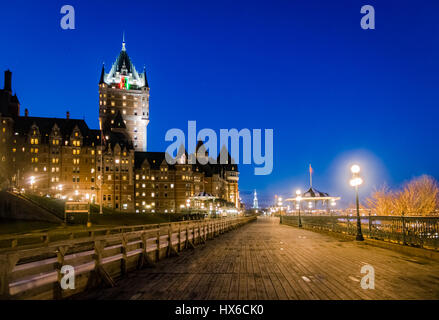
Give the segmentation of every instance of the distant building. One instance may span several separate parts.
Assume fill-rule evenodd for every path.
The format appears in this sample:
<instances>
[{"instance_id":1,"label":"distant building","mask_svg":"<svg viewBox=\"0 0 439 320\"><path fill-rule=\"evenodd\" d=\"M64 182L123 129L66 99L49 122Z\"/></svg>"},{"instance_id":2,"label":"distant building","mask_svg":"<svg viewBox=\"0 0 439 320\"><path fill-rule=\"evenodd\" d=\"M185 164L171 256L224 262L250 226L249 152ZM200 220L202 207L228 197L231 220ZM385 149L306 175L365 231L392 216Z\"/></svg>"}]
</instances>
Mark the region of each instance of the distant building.
<instances>
[{"instance_id":1,"label":"distant building","mask_svg":"<svg viewBox=\"0 0 439 320\"><path fill-rule=\"evenodd\" d=\"M258 206L258 202L257 193L255 189L254 194L253 205L253 209L257 209L259 208Z\"/></svg>"},{"instance_id":2,"label":"distant building","mask_svg":"<svg viewBox=\"0 0 439 320\"><path fill-rule=\"evenodd\" d=\"M102 68L99 84L99 116L102 130L89 128L84 120L71 119L68 111L65 118L53 118L31 117L26 109L23 116L20 115L20 104L16 95L12 95L12 74L9 70L5 72L5 87L0 92L0 188L22 188L42 194L76 200L88 200L98 204L102 200L103 205L118 211L137 212L181 212L188 198L199 192L206 192L236 207L240 206L238 183L239 179L238 166L230 161L226 164L188 164L188 154L174 165L169 165L166 161L164 152L147 152L147 128L149 121L149 87L145 71L139 75L128 56L123 41L122 50L108 73ZM197 150L204 146L199 142Z\"/></svg>"}]
</instances>

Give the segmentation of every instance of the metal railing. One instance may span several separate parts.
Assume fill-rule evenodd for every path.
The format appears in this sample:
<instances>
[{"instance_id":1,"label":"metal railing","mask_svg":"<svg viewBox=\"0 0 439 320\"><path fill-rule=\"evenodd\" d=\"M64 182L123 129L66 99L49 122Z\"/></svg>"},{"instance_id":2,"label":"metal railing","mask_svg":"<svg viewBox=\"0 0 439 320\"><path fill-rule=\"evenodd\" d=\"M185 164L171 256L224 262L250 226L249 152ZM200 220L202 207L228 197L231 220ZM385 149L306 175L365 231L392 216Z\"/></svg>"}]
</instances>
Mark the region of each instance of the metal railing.
<instances>
[{"instance_id":1,"label":"metal railing","mask_svg":"<svg viewBox=\"0 0 439 320\"><path fill-rule=\"evenodd\" d=\"M364 236L372 239L383 240L402 244L436 250L439 248L439 217L403 216L380 216L369 215L365 216L361 216L362 231ZM355 215L331 216L318 216L302 215L301 218L303 228L312 229L316 229L347 234L352 235L356 235L356 227L357 219ZM281 223L298 227L299 216L281 216Z\"/></svg>"}]
</instances>

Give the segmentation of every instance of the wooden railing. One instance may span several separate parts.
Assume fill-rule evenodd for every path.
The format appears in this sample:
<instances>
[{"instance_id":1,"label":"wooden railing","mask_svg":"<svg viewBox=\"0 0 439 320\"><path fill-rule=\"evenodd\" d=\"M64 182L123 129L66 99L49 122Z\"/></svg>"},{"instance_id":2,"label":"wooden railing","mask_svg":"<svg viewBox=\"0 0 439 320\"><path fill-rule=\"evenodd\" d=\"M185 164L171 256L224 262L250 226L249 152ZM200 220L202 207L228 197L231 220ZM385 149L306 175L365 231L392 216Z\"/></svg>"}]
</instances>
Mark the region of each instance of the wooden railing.
<instances>
[{"instance_id":1,"label":"wooden railing","mask_svg":"<svg viewBox=\"0 0 439 320\"><path fill-rule=\"evenodd\" d=\"M54 241L46 237L42 243L17 245L0 251L0 296L4 299L57 299L64 298L101 284L114 286L114 278L125 275L129 271L148 266L154 266L156 262L163 258L173 255L178 255L180 251L186 248L191 248L212 238L255 219L255 217L237 217L197 221L190 221L179 223L112 228L104 228L93 230L86 236L75 238L77 234L73 232L73 237ZM62 277L61 268L66 265L74 267L75 277L75 289L63 290L60 285Z\"/></svg>"},{"instance_id":2,"label":"wooden railing","mask_svg":"<svg viewBox=\"0 0 439 320\"><path fill-rule=\"evenodd\" d=\"M38 247L42 245L46 245L53 242L63 240L71 240L80 238L114 234L155 229L159 227L167 226L170 223L164 223L160 224L148 224L124 226L104 227L100 226L96 227L74 226L70 226L67 228L62 228L46 231L38 231L21 234L14 234L0 235L0 252L5 249L10 248L23 249L27 248ZM200 222L202 220L188 220L186 221L179 222L181 225Z\"/></svg>"},{"instance_id":3,"label":"wooden railing","mask_svg":"<svg viewBox=\"0 0 439 320\"><path fill-rule=\"evenodd\" d=\"M438 250L439 246L439 217L403 216L380 216L366 215L361 217L362 232L364 236L373 239L382 240L429 249ZM346 215L342 216L319 216L301 215L302 227L309 229L315 229L341 233L352 235L356 235L357 229L357 219L355 215L350 216ZM299 216L281 216L281 223L294 226L298 226Z\"/></svg>"}]
</instances>

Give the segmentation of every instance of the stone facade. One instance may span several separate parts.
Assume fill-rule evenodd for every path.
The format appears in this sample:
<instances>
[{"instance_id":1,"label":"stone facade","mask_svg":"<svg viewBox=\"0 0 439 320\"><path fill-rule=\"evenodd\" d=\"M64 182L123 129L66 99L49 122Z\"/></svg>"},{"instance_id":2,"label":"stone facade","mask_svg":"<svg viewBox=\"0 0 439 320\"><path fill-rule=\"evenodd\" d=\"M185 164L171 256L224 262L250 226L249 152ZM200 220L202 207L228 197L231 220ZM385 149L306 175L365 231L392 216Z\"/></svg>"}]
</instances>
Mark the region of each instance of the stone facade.
<instances>
[{"instance_id":1,"label":"stone facade","mask_svg":"<svg viewBox=\"0 0 439 320\"><path fill-rule=\"evenodd\" d=\"M240 205L238 183L239 177L238 166L230 162L226 164L190 164L186 157L172 166L166 162L164 152L146 152L147 126L149 122L149 87L145 73L138 74L125 51L125 42L121 52L108 74L102 69L99 86L100 104L99 109L101 130L89 128L84 120L71 119L67 111L66 118L53 118L31 117L27 109L20 117L20 105L17 97L12 95L11 72L5 71L5 86L0 92L0 189L14 188L71 200L89 200L93 203L99 204L101 200L104 206L122 212L180 212L190 208L189 198L201 192L207 193L238 208Z\"/></svg>"}]
</instances>

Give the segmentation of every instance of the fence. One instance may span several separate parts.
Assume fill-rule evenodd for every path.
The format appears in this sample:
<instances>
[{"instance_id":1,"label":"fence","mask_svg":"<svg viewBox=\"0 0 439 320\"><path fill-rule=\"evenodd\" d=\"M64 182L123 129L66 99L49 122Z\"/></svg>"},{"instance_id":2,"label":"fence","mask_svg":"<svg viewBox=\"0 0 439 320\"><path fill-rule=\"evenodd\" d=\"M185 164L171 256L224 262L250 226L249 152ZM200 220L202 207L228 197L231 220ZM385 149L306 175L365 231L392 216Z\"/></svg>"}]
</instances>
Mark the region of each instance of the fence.
<instances>
[{"instance_id":1,"label":"fence","mask_svg":"<svg viewBox=\"0 0 439 320\"><path fill-rule=\"evenodd\" d=\"M114 277L124 276L127 272L147 266L153 266L158 260L172 255L176 255L185 248L192 248L196 245L227 231L238 227L256 218L254 217L237 217L199 221L190 221L183 223L175 223L130 227L113 228L94 230L86 236L53 241L48 238L41 244L22 244L0 251L0 296L4 299L54 299L64 298L101 284L114 286ZM63 276L60 269L65 265L73 266L75 273L75 290L61 290L60 283Z\"/></svg>"},{"instance_id":2,"label":"fence","mask_svg":"<svg viewBox=\"0 0 439 320\"><path fill-rule=\"evenodd\" d=\"M366 237L373 239L389 241L406 245L438 250L439 244L439 217L389 216L361 216L362 233ZM301 215L302 227L309 229L316 229L355 235L357 231L357 219L355 215L350 216L346 215L342 216L317 216ZM281 216L281 223L289 225L298 226L298 216Z\"/></svg>"}]
</instances>

